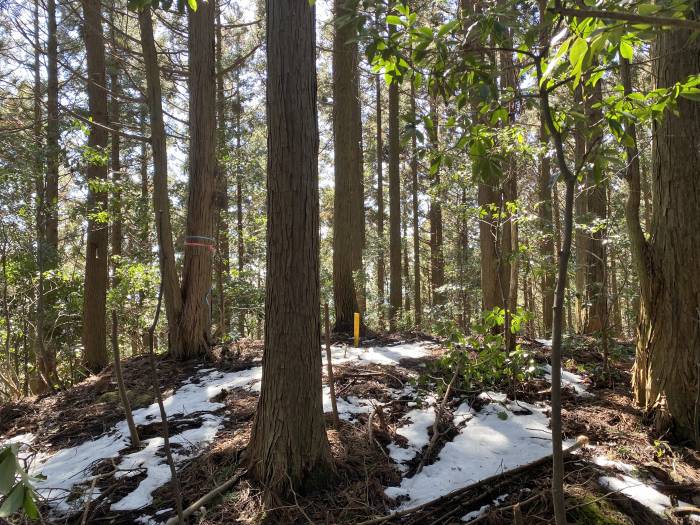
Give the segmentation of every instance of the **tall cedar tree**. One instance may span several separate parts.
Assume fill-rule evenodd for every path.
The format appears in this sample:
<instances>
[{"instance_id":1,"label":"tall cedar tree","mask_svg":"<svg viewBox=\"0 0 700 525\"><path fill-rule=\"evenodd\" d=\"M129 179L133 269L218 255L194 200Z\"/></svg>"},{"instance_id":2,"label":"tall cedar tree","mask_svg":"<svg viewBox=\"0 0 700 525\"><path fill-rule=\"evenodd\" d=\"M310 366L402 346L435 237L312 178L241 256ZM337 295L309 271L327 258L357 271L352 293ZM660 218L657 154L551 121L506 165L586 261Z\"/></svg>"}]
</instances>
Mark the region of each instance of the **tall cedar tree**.
<instances>
[{"instance_id":1,"label":"tall cedar tree","mask_svg":"<svg viewBox=\"0 0 700 525\"><path fill-rule=\"evenodd\" d=\"M321 390L320 317L319 313L320 283L318 159L317 86L315 56L315 9L309 2L268 0L267 6L267 260L265 314L265 335L261 392L249 448L249 469L272 493L289 491L290 486L317 480L330 469L330 454L325 428Z\"/></svg>"},{"instance_id":2,"label":"tall cedar tree","mask_svg":"<svg viewBox=\"0 0 700 525\"><path fill-rule=\"evenodd\" d=\"M390 330L394 331L397 327L397 320L402 307L401 231L401 201L400 174L399 100L399 88L397 79L393 79L389 87L388 129L389 157L388 173L389 177L389 227L390 298Z\"/></svg>"},{"instance_id":3,"label":"tall cedar tree","mask_svg":"<svg viewBox=\"0 0 700 525\"><path fill-rule=\"evenodd\" d=\"M362 169L361 117L359 91L359 77L356 21L353 16L356 10L356 0L335 0L334 5L335 14L334 21L335 30L333 42L333 106L334 162L335 184L333 230L333 289L336 317L334 331L343 332L352 332L354 312L359 311L354 273L362 269L361 245L359 232L364 229L364 218L357 204L358 199L362 200Z\"/></svg>"},{"instance_id":4,"label":"tall cedar tree","mask_svg":"<svg viewBox=\"0 0 700 525\"><path fill-rule=\"evenodd\" d=\"M107 365L109 358L106 347L106 297L108 282L108 267L109 257L108 226L102 215L107 212L108 196L105 185L108 173L108 165L99 158L106 153L107 139L107 107L105 61L105 47L102 24L102 8L100 0L82 0L84 26L83 30L86 50L88 103L91 120L88 145L94 156L88 161L87 172L88 193L87 202L87 224L86 257L84 283L83 320L82 339L84 349L83 356L84 366L95 373Z\"/></svg>"},{"instance_id":5,"label":"tall cedar tree","mask_svg":"<svg viewBox=\"0 0 700 525\"><path fill-rule=\"evenodd\" d=\"M176 358L185 359L204 355L208 352L211 342L210 328L212 296L211 292L214 245L214 194L216 186L216 103L215 44L215 2L199 2L197 11L188 11L189 117L190 144L189 153L189 185L182 289L183 307L180 324L183 338L182 352L174 354Z\"/></svg>"},{"instance_id":6,"label":"tall cedar tree","mask_svg":"<svg viewBox=\"0 0 700 525\"><path fill-rule=\"evenodd\" d=\"M661 122L656 124L652 179L654 202L649 241L645 240L639 221L639 165L635 161L636 174L628 173L628 179L635 181L630 186L630 201L627 206L630 235L641 284L641 307L636 360L633 377L636 400L644 408L655 413L657 428L663 431L671 426L679 437L695 441L696 447L700 447L700 408L697 403L700 398L700 284L697 268L698 255L700 251L700 141L700 102L679 98L678 114L667 112ZM659 87L669 87L700 71L700 42L690 31L677 29L659 33L655 47L655 75Z\"/></svg>"},{"instance_id":7,"label":"tall cedar tree","mask_svg":"<svg viewBox=\"0 0 700 525\"><path fill-rule=\"evenodd\" d=\"M153 31L153 26L150 7L144 7L138 14L141 45L144 63L146 82L146 97L150 116L151 142L153 157L153 203L160 260L159 260L168 329L168 346L173 355L183 355L180 321L183 301L180 291L180 280L177 272L168 193L168 172L166 135L163 115L160 73ZM148 191L147 172L144 152L142 175L142 195ZM144 235L148 238L147 229Z\"/></svg>"}]
</instances>

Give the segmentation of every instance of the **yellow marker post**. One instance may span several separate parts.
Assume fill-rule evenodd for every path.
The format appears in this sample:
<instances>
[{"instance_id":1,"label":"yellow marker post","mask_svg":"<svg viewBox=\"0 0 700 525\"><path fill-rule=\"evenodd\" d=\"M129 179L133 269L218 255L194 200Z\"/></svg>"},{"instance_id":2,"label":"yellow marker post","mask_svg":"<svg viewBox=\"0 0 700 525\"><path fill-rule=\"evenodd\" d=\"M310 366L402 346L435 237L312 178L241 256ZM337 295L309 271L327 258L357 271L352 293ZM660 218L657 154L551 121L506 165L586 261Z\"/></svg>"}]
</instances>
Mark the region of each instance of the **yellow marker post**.
<instances>
[{"instance_id":1,"label":"yellow marker post","mask_svg":"<svg viewBox=\"0 0 700 525\"><path fill-rule=\"evenodd\" d=\"M356 312L354 314L354 345L356 348L359 347L360 325L360 314Z\"/></svg>"}]
</instances>

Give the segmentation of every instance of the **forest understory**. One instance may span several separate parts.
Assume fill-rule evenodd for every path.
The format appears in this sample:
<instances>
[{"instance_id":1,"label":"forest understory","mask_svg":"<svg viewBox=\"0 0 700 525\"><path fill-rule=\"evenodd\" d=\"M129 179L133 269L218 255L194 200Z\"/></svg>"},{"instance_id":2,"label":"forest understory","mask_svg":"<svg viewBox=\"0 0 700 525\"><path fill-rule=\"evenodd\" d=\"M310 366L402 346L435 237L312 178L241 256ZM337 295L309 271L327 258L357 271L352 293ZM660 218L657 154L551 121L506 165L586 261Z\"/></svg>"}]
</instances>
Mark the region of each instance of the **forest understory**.
<instances>
[{"instance_id":1,"label":"forest understory","mask_svg":"<svg viewBox=\"0 0 700 525\"><path fill-rule=\"evenodd\" d=\"M244 474L244 456L257 403L262 342L248 340L215 349L210 363L182 363L160 356L157 367L185 507L234 476L240 476L232 488L195 513L192 524L265 523L383 523L426 524L471 523L496 524L553 522L550 491L551 439L547 433L550 386L546 370L549 354L548 341L520 340L521 345L531 351L538 368L528 380L485 385L475 380L469 389L445 387L451 382L439 362L448 350L439 341L416 333L363 341L357 350L347 341L336 341L332 347L335 385L340 423L335 430L327 389L324 385L324 408L336 479L322 488L295 493L275 506L264 506L262 488ZM174 515L174 493L163 454L147 356L138 356L123 362L125 380L144 447L140 452L129 447L122 414L111 367L65 391L6 404L0 408L1 440L24 442L23 457L33 474L46 469L47 479L37 485L46 523L163 523ZM566 456L565 490L570 524L633 524L692 523L700 520L700 453L654 434L631 398L630 371L635 353L630 343L614 342L608 371L595 339L575 337L564 342L563 425L567 448L580 436L587 437L587 445ZM209 427L212 433L202 436L202 428Z\"/></svg>"}]
</instances>

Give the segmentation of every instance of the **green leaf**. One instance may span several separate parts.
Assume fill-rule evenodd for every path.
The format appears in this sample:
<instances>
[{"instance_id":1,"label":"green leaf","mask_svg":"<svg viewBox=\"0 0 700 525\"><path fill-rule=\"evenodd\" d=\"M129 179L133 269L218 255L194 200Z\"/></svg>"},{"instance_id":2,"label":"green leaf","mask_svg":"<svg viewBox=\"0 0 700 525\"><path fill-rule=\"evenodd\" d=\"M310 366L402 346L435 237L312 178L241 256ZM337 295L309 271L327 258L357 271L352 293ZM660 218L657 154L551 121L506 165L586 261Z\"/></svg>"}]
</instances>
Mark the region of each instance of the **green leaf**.
<instances>
[{"instance_id":1,"label":"green leaf","mask_svg":"<svg viewBox=\"0 0 700 525\"><path fill-rule=\"evenodd\" d=\"M15 457L10 452L0 464L0 494L7 495L14 485L17 463Z\"/></svg>"},{"instance_id":2,"label":"green leaf","mask_svg":"<svg viewBox=\"0 0 700 525\"><path fill-rule=\"evenodd\" d=\"M507 420L508 418L508 414L504 411L499 411L497 415L500 420Z\"/></svg>"},{"instance_id":3,"label":"green leaf","mask_svg":"<svg viewBox=\"0 0 700 525\"><path fill-rule=\"evenodd\" d=\"M580 70L581 64L586 53L588 49L588 44L585 39L578 37L570 47L569 60L571 66Z\"/></svg>"},{"instance_id":4,"label":"green leaf","mask_svg":"<svg viewBox=\"0 0 700 525\"><path fill-rule=\"evenodd\" d=\"M36 504L35 499L35 495L31 489L25 488L24 500L23 505L23 509L26 515L31 519L39 519L40 515L39 510Z\"/></svg>"},{"instance_id":5,"label":"green leaf","mask_svg":"<svg viewBox=\"0 0 700 525\"><path fill-rule=\"evenodd\" d=\"M19 508L23 506L25 497L25 487L21 482L14 487L0 507L0 517L8 517L16 512Z\"/></svg>"},{"instance_id":6,"label":"green leaf","mask_svg":"<svg viewBox=\"0 0 700 525\"><path fill-rule=\"evenodd\" d=\"M193 12L196 12L197 10L197 0L188 0L188 4L190 8Z\"/></svg>"},{"instance_id":7,"label":"green leaf","mask_svg":"<svg viewBox=\"0 0 700 525\"><path fill-rule=\"evenodd\" d=\"M627 41L623 39L620 43L620 54L624 59L628 60L632 60L634 51L633 46Z\"/></svg>"},{"instance_id":8,"label":"green leaf","mask_svg":"<svg viewBox=\"0 0 700 525\"><path fill-rule=\"evenodd\" d=\"M442 25L439 29L437 34L438 38L443 36L454 29L460 22L458 19L456 19L449 22L447 23Z\"/></svg>"},{"instance_id":9,"label":"green leaf","mask_svg":"<svg viewBox=\"0 0 700 525\"><path fill-rule=\"evenodd\" d=\"M402 20L399 16L394 15L390 15L386 17L386 23L392 25L396 26L403 25L403 21Z\"/></svg>"}]
</instances>

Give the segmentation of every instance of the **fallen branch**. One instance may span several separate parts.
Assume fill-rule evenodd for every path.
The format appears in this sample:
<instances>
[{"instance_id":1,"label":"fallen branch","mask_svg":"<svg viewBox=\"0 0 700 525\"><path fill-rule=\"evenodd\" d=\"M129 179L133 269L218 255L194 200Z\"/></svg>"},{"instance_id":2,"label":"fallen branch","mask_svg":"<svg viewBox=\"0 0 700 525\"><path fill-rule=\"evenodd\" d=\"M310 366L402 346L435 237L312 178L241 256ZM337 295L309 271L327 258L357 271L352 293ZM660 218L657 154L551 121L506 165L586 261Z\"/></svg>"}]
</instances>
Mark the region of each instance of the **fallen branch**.
<instances>
[{"instance_id":1,"label":"fallen branch","mask_svg":"<svg viewBox=\"0 0 700 525\"><path fill-rule=\"evenodd\" d=\"M201 497L182 511L182 520L186 519L199 509L203 507L213 499L220 495L232 487L245 475L246 471L244 469L222 484L216 487ZM165 525L175 525L179 523L179 516L174 516L167 521Z\"/></svg>"},{"instance_id":2,"label":"fallen branch","mask_svg":"<svg viewBox=\"0 0 700 525\"><path fill-rule=\"evenodd\" d=\"M435 420L433 426L433 432L430 441L426 450L422 457L420 462L416 470L415 474L420 473L434 448L440 435L439 430L439 424L442 418L447 400L448 400L455 382L460 372L461 368L458 364L455 369L452 377L446 389L445 393L439 406L435 411Z\"/></svg>"},{"instance_id":3,"label":"fallen branch","mask_svg":"<svg viewBox=\"0 0 700 525\"><path fill-rule=\"evenodd\" d=\"M463 496L466 492L474 490L499 480L502 483L513 476L520 474L532 468L542 466L551 462L552 456L551 454L530 463L525 464L505 472L498 473L466 487L463 487L440 497L415 507L358 523L357 525L376 525L397 518L420 512L432 506L455 500ZM567 456L589 443L587 436L579 436L574 444L563 452ZM463 507L468 505L483 498L486 494L483 493L478 496L466 504L460 506Z\"/></svg>"}]
</instances>

